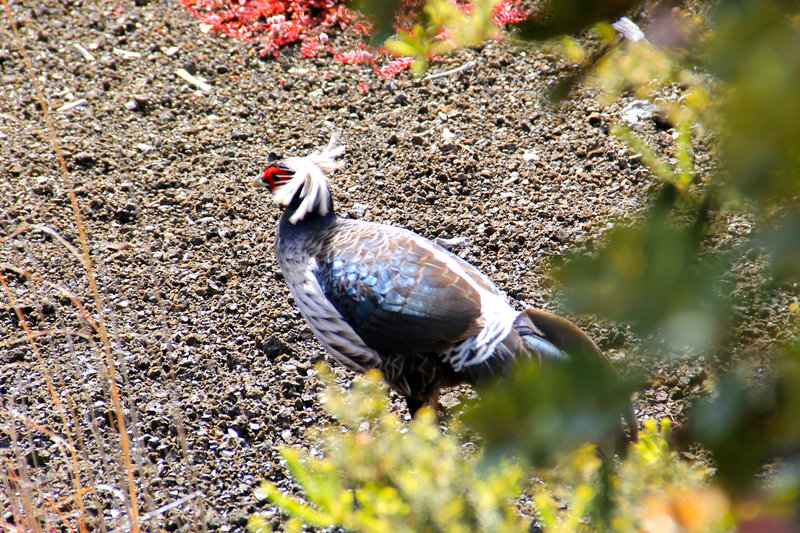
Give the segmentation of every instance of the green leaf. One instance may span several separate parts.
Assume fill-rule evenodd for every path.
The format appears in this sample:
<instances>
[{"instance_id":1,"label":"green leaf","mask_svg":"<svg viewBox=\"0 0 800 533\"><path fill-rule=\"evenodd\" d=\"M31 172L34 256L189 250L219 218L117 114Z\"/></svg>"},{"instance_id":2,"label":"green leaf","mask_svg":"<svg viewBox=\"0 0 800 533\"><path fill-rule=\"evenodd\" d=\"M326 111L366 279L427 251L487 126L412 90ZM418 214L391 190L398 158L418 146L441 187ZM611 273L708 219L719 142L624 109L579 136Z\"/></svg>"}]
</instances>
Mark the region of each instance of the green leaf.
<instances>
[{"instance_id":1,"label":"green leaf","mask_svg":"<svg viewBox=\"0 0 800 533\"><path fill-rule=\"evenodd\" d=\"M619 138L628 146L631 151L639 157L644 165L661 181L675 186L683 192L688 184L684 184L680 176L676 175L656 152L651 148L647 144L638 134L628 127L620 124L615 126L612 130L612 133Z\"/></svg>"},{"instance_id":2,"label":"green leaf","mask_svg":"<svg viewBox=\"0 0 800 533\"><path fill-rule=\"evenodd\" d=\"M328 527L334 524L332 517L316 510L296 498L286 495L275 485L265 480L261 485L260 489L269 500L283 511L287 515L299 518L307 524L317 527Z\"/></svg>"},{"instance_id":3,"label":"green leaf","mask_svg":"<svg viewBox=\"0 0 800 533\"><path fill-rule=\"evenodd\" d=\"M724 340L730 317L729 293L722 288L723 276L729 271L732 258L723 252L712 254L705 251L703 242L710 230L706 221L708 208L706 203L688 209L675 207L676 195L674 188L668 185L643 219L634 224L617 226L605 235L598 251L592 256L582 253L568 256L555 273L563 284L566 301L577 312L598 314L630 325L643 337L650 336L655 331L660 331L671 349L706 349Z\"/></svg>"},{"instance_id":4,"label":"green leaf","mask_svg":"<svg viewBox=\"0 0 800 533\"><path fill-rule=\"evenodd\" d=\"M413 57L424 54L425 50L416 42L410 39L405 39L403 34L397 38L385 40L384 47L391 52L399 56L408 56Z\"/></svg>"}]
</instances>

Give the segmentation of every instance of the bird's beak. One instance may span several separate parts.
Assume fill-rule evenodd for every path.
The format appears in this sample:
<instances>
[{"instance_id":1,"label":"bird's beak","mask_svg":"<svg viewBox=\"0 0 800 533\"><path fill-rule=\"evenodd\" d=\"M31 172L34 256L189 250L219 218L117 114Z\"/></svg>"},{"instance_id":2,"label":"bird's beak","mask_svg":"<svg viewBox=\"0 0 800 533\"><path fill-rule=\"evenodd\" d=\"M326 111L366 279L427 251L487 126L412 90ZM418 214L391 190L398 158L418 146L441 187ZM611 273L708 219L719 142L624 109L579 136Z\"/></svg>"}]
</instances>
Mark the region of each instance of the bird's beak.
<instances>
[{"instance_id":1,"label":"bird's beak","mask_svg":"<svg viewBox=\"0 0 800 533\"><path fill-rule=\"evenodd\" d=\"M261 177L256 177L251 183L252 187L255 188L264 188L268 186L263 180Z\"/></svg>"}]
</instances>

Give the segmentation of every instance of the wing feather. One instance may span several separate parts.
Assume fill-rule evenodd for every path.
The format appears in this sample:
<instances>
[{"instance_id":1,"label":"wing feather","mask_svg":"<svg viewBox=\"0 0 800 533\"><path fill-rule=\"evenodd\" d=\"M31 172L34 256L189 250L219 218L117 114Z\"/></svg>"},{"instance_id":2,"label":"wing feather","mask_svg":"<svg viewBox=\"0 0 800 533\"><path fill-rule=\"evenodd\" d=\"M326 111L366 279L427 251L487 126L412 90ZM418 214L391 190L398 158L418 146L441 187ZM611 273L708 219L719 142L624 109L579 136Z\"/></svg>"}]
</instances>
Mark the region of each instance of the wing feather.
<instances>
[{"instance_id":1,"label":"wing feather","mask_svg":"<svg viewBox=\"0 0 800 533\"><path fill-rule=\"evenodd\" d=\"M478 332L482 328L480 295L471 283L450 267L437 249L422 245L421 238L409 232L397 232L380 225L352 225L349 231L337 231L324 236L316 259L319 266L315 274L326 297L369 347L381 352L406 353L442 352Z\"/></svg>"}]
</instances>

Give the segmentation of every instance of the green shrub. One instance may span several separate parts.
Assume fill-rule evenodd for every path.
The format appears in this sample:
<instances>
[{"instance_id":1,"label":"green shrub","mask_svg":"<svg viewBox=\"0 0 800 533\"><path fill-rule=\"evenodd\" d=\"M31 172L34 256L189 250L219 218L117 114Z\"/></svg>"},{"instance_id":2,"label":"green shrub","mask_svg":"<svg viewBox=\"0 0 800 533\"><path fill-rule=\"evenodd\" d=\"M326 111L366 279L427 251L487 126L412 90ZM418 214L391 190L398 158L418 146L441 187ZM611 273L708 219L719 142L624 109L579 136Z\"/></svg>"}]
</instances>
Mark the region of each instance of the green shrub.
<instances>
[{"instance_id":1,"label":"green shrub","mask_svg":"<svg viewBox=\"0 0 800 533\"><path fill-rule=\"evenodd\" d=\"M558 456L554 468L536 471L545 484L539 484L534 493L534 501L545 532L637 531L700 531L708 533L727 531L735 525L728 498L711 480L712 470L696 460L683 457L671 449L668 443L671 427L668 420L662 421L661 426L653 419L647 419L638 443L631 444L624 459L612 465L609 472L603 473L606 467L591 446ZM599 521L594 512L598 505L605 505L609 511L606 523ZM600 502L606 483L610 484L610 500L606 503ZM672 525L676 529L667 529L666 525Z\"/></svg>"},{"instance_id":2,"label":"green shrub","mask_svg":"<svg viewBox=\"0 0 800 533\"><path fill-rule=\"evenodd\" d=\"M386 387L376 371L356 380L350 390L344 391L334 383L327 367L320 367L325 386L324 407L338 420L312 438L323 457L287 447L281 450L289 471L303 492L301 498L287 494L270 482L264 482L259 493L288 517L286 531L301 531L304 525L320 528L337 527L360 532L514 532L529 529L513 503L533 500L537 519L547 532L612 531L641 531L654 522L672 521L689 531L722 532L734 524L729 501L711 479L712 470L694 459L682 456L669 448L670 421L647 420L638 442L629 445L624 459L614 461L601 459L592 444L555 454L548 468L526 467L524 461L504 455L483 453L481 445L468 440L457 419L450 431L443 433L430 410L424 410L408 424L386 409ZM257 514L250 519L249 528L254 533L270 531L269 519Z\"/></svg>"},{"instance_id":3,"label":"green shrub","mask_svg":"<svg viewBox=\"0 0 800 533\"><path fill-rule=\"evenodd\" d=\"M387 391L378 372L373 372L355 381L350 391L339 390L323 367L322 376L328 382L323 401L326 409L340 422L321 431L314 437L324 457L314 457L307 452L286 448L281 451L290 472L302 489L306 501L284 494L273 483L263 482L261 493L291 518L286 529L300 532L302 523L317 527L339 526L350 531L375 532L425 532L518 531L523 529L521 518L514 511L513 500L519 493L521 469L512 462L502 461L491 467L478 468L479 453L471 457L454 435L442 433L431 410L424 410L407 425L386 408ZM253 532L269 531L267 520L255 515L248 525Z\"/></svg>"}]
</instances>

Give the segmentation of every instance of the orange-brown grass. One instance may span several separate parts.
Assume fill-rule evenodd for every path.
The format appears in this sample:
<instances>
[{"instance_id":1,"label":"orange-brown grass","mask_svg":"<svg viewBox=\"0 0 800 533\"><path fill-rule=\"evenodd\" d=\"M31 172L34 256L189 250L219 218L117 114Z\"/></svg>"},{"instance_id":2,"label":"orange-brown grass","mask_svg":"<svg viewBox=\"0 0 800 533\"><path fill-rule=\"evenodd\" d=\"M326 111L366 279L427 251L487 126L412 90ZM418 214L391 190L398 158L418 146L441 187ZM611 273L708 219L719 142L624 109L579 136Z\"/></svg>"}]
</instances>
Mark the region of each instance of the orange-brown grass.
<instances>
[{"instance_id":1,"label":"orange-brown grass","mask_svg":"<svg viewBox=\"0 0 800 533\"><path fill-rule=\"evenodd\" d=\"M54 261L77 262L79 278L72 280L72 290L64 279L47 279L36 273L36 266L0 262L0 287L6 308L12 311L11 321L15 326L0 331L0 349L23 360L0 365L0 381L4 391L0 413L2 448L9 450L0 457L0 531L140 531L147 525L158 526L149 521L202 495L196 491L181 499L157 508L147 486L152 467L141 443L137 408L126 393L127 372L113 317L106 308L98 279L98 266L91 254L90 239L47 101L7 0L1 0L10 25L10 32L24 62L42 112L41 123L34 127L55 153L67 195L79 247L73 246L59 231L44 224L27 224L0 238L0 245L21 247L25 263L36 263L23 254L29 246L47 246L47 256ZM56 307L54 320L30 319L31 305L44 302ZM180 409L173 406L171 412L177 425L184 458L189 457ZM200 508L200 518L195 518L195 530L206 530ZM52 455L42 444L50 441L58 451ZM55 293L57 304L49 302ZM99 384L100 391L90 388Z\"/></svg>"}]
</instances>

